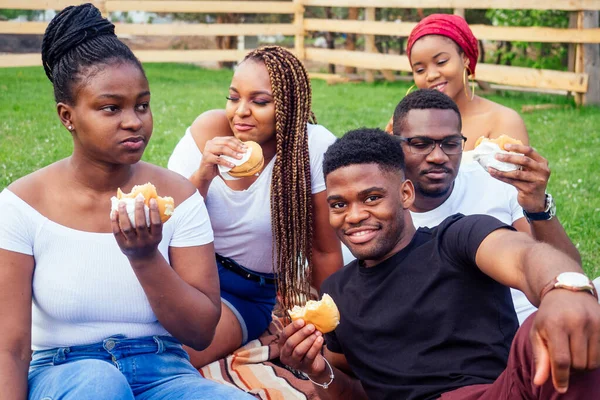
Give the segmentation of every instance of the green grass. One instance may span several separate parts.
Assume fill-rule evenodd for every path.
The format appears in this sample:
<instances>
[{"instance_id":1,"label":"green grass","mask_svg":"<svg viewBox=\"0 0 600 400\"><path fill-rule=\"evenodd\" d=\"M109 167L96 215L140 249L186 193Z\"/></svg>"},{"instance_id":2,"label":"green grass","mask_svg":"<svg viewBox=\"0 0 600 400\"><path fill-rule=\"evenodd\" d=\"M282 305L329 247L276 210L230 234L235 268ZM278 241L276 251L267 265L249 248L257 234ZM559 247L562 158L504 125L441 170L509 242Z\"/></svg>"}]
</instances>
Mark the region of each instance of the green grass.
<instances>
[{"instance_id":1,"label":"green grass","mask_svg":"<svg viewBox=\"0 0 600 400\"><path fill-rule=\"evenodd\" d=\"M584 261L584 267L591 276L600 276L600 240L596 238L600 225L600 109L592 107L578 109L566 98L554 96L512 93L489 98L519 111L523 104L557 103L566 105L565 109L541 111L523 115L533 144L550 162L552 174L548 189L557 199L559 217L573 241L578 246ZM52 89L41 68L0 69L0 190L19 177L71 154L72 142L68 133L59 123L53 104ZM146 161L165 166L171 151L188 126L199 113L209 109L223 107L232 71L208 71L188 65L170 64L151 64L146 66L152 92L152 106L155 124L153 138L144 156ZM372 84L361 83L330 86L321 81L313 81L314 109L319 121L337 135L361 126L385 126L396 104L406 91L408 84L383 82Z\"/></svg>"}]
</instances>

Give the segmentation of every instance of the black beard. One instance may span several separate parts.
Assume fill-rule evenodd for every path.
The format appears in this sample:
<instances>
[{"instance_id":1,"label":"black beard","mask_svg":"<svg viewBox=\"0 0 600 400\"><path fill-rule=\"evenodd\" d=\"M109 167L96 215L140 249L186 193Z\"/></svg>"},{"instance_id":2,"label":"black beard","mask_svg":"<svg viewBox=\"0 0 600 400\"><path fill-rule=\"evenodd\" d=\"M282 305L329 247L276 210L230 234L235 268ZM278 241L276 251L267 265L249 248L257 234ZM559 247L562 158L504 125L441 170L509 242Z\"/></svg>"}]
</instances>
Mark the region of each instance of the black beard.
<instances>
[{"instance_id":1,"label":"black beard","mask_svg":"<svg viewBox=\"0 0 600 400\"><path fill-rule=\"evenodd\" d=\"M443 197L448 194L452 187L452 185L451 184L448 188L440 190L432 191L426 190L422 187L420 186L416 186L416 190L422 195L425 197L432 198L438 198Z\"/></svg>"}]
</instances>

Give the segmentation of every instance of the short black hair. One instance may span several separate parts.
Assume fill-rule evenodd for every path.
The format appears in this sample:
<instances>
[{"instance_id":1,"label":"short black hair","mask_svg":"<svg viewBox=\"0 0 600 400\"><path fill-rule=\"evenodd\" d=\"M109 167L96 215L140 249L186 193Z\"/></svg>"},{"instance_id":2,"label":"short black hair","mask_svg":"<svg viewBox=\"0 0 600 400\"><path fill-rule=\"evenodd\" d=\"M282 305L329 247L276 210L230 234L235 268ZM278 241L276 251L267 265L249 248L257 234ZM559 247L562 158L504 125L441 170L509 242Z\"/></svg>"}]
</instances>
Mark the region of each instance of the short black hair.
<instances>
[{"instance_id":1,"label":"short black hair","mask_svg":"<svg viewBox=\"0 0 600 400\"><path fill-rule=\"evenodd\" d=\"M130 63L138 67L145 76L143 67L130 49L118 39L114 32L114 25L101 15L100 11L93 4L87 3L76 6L69 6L58 13L50 22L44 34L42 44L42 61L45 72L54 87L54 94L56 102L63 102L69 104L75 104L74 91L74 86L85 79L90 77L90 73L96 73L104 66L119 63ZM84 70L91 67L96 67L95 72L85 71L88 75L83 77Z\"/></svg>"},{"instance_id":2,"label":"short black hair","mask_svg":"<svg viewBox=\"0 0 600 400\"><path fill-rule=\"evenodd\" d=\"M414 109L421 110L425 109L452 110L457 114L459 123L459 132L462 128L462 122L460 112L455 102L448 96L437 90L431 89L421 89L410 93L401 100L395 109L393 117L393 134L400 137L405 126L406 118L409 112Z\"/></svg>"},{"instance_id":3,"label":"short black hair","mask_svg":"<svg viewBox=\"0 0 600 400\"><path fill-rule=\"evenodd\" d=\"M364 127L358 129L349 131L342 137L336 140L328 149L324 155L323 170L325 178L330 173L340 168L357 164L378 164L381 169L388 171L397 172L403 175L404 171L404 156L400 140L378 128L368 128Z\"/></svg>"}]
</instances>

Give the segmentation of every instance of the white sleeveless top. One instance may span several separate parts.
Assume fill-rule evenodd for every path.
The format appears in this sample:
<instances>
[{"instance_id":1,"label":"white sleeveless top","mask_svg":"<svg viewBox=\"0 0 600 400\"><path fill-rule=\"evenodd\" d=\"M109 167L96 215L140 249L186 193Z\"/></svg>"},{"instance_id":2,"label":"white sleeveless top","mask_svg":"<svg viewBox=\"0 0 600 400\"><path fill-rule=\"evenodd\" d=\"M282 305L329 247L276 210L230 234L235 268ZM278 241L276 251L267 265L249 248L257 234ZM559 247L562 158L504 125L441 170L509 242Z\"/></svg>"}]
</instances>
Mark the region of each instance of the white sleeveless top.
<instances>
[{"instance_id":1,"label":"white sleeveless top","mask_svg":"<svg viewBox=\"0 0 600 400\"><path fill-rule=\"evenodd\" d=\"M121 334L131 338L168 334L153 312L146 296L127 258L121 251L112 233L97 233L76 230L51 221L6 188L0 195L0 248L33 256L35 261L33 281L32 328L32 349L37 350L96 343L112 335ZM206 244L214 240L207 212L201 195L197 192L176 207L173 215L163 226L163 237L158 249L169 263L168 247L188 247ZM105 217L109 218L110 203Z\"/></svg>"},{"instance_id":2,"label":"white sleeveless top","mask_svg":"<svg viewBox=\"0 0 600 400\"><path fill-rule=\"evenodd\" d=\"M251 270L263 273L274 273L272 257L272 236L270 206L270 187L275 157L266 166L257 179L248 189L240 191L233 190L226 185L222 178L217 177L212 181L207 194L206 204L214 232L215 252L232 259ZM322 167L323 155L327 149L336 139L332 133L322 126L308 124L308 143L311 172L311 192L315 194L326 190ZM180 140L168 162L168 168L188 178L196 171L200 164L202 156L188 128L184 137Z\"/></svg>"}]
</instances>

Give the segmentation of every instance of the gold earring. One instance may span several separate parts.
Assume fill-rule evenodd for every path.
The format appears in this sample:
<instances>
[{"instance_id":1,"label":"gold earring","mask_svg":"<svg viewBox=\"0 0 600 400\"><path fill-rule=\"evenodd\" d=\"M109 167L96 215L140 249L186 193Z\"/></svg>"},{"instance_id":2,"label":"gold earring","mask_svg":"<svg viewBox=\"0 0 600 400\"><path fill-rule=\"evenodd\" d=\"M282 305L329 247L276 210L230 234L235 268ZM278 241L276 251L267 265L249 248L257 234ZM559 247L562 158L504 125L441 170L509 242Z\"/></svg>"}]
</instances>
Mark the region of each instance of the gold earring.
<instances>
[{"instance_id":1,"label":"gold earring","mask_svg":"<svg viewBox=\"0 0 600 400\"><path fill-rule=\"evenodd\" d=\"M470 85L471 81L472 74L470 68L467 66L465 66L465 70L463 74L463 87L465 95L470 101L472 101L474 97L475 93L475 84L471 85L472 93L471 91L471 96L469 96L468 87ZM469 79L468 83L467 81L467 76Z\"/></svg>"},{"instance_id":2,"label":"gold earring","mask_svg":"<svg viewBox=\"0 0 600 400\"><path fill-rule=\"evenodd\" d=\"M406 97L412 90L413 90L416 85L417 84L412 84L414 85L410 86L405 94Z\"/></svg>"}]
</instances>

